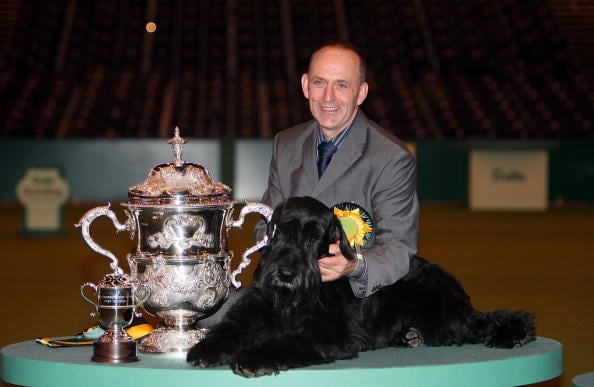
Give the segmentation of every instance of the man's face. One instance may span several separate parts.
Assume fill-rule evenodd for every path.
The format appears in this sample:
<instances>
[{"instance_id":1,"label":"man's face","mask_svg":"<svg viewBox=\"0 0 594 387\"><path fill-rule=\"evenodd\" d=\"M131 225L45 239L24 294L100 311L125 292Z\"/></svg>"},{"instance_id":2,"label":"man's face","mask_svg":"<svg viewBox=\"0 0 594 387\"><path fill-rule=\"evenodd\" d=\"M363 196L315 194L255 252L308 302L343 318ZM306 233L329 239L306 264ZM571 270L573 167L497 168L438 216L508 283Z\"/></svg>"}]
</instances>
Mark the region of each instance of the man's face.
<instances>
[{"instance_id":1,"label":"man's face","mask_svg":"<svg viewBox=\"0 0 594 387\"><path fill-rule=\"evenodd\" d=\"M318 123L322 132L326 138L332 138L347 128L356 115L357 107L363 102L367 95L368 86L366 82L361 83L359 75L360 63L356 54L346 49L331 47L326 47L317 53L312 60L308 73L303 74L301 82L304 95L308 100L311 113Z\"/></svg>"}]
</instances>

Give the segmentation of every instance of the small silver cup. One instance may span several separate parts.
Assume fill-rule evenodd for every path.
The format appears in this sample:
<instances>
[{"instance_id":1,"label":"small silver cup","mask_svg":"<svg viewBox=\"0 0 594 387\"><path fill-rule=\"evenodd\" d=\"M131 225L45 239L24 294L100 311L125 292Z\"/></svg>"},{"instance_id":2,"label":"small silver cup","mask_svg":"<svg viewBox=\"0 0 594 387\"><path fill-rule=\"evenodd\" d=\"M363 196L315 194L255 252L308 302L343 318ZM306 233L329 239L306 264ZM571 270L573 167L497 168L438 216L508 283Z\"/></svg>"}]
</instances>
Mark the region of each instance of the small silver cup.
<instances>
[{"instance_id":1,"label":"small silver cup","mask_svg":"<svg viewBox=\"0 0 594 387\"><path fill-rule=\"evenodd\" d=\"M81 286L81 296L95 307L95 311L91 315L98 318L100 327L104 329L104 333L94 344L94 353L91 360L95 362L106 363L124 363L138 361L137 348L137 342L129 336L125 329L137 314L136 309L144 303L150 295L149 287L145 284L137 286L137 282L126 274L115 273L108 274L97 284L87 282ZM95 297L89 298L84 292L88 287L95 293Z\"/></svg>"}]
</instances>

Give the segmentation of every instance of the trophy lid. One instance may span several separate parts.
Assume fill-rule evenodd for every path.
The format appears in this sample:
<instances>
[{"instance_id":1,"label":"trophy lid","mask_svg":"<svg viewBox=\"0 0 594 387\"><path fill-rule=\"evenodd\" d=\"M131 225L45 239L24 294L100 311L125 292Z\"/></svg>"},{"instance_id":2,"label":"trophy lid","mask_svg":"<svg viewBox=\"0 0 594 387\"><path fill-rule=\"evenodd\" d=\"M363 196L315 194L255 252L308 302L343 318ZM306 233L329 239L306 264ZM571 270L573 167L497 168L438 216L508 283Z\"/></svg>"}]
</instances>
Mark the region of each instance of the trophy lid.
<instances>
[{"instance_id":1,"label":"trophy lid","mask_svg":"<svg viewBox=\"0 0 594 387\"><path fill-rule=\"evenodd\" d=\"M229 203L231 188L224 184L213 180L205 167L197 164L187 162L182 159L183 145L188 141L179 136L179 128L176 126L174 136L169 142L173 148L174 158L170 163L158 165L152 168L145 181L129 188L128 197L130 205L203 205Z\"/></svg>"},{"instance_id":2,"label":"trophy lid","mask_svg":"<svg viewBox=\"0 0 594 387\"><path fill-rule=\"evenodd\" d=\"M127 274L123 274L115 272L110 274L106 274L102 280L98 284L100 288L111 288L132 287L138 285L137 280Z\"/></svg>"}]
</instances>

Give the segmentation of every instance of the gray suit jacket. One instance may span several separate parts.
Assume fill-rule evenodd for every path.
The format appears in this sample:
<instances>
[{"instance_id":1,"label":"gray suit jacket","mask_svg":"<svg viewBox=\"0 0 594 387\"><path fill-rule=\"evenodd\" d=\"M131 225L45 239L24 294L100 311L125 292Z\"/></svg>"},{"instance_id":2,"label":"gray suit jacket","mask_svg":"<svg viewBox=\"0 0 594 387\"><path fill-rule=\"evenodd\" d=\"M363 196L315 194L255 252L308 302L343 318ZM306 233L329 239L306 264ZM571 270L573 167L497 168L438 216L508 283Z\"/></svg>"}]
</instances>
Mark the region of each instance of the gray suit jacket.
<instances>
[{"instance_id":1,"label":"gray suit jacket","mask_svg":"<svg viewBox=\"0 0 594 387\"><path fill-rule=\"evenodd\" d=\"M375 236L362 251L367 261L368 279L366 286L351 279L351 286L356 296L364 298L384 286L394 283L408 272L410 259L417 251L419 216L419 207L416 190L416 162L408 148L396 137L369 119L359 110L351 131L334 156L322 177L318 179L316 153L316 131L317 123L313 120L285 130L275 135L267 189L263 196L263 202L273 207L289 197L302 196L312 196L329 206L342 202L353 202L367 210L373 218Z\"/></svg>"}]
</instances>

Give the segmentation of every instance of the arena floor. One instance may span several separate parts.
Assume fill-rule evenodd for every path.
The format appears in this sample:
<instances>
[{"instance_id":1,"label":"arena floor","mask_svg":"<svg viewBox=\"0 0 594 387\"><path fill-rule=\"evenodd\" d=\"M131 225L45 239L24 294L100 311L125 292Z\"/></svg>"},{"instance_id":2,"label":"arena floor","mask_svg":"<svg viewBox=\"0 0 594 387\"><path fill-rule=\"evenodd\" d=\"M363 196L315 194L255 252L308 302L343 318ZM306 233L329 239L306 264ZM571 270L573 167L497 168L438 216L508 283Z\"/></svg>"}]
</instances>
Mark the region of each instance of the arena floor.
<instances>
[{"instance_id":1,"label":"arena floor","mask_svg":"<svg viewBox=\"0 0 594 387\"><path fill-rule=\"evenodd\" d=\"M543 213L473 212L454 206L422 204L420 254L442 265L461 279L477 308L484 310L499 309L524 309L536 313L539 335L555 339L564 344L565 375L538 386L570 387L574 375L594 370L594 206L576 206L555 208ZM110 271L108 259L95 253L85 244L79 230L73 226L82 215L97 204L69 206L64 211L64 234L50 237L23 236L22 231L22 209L16 205L2 204L0 222L1 267L0 272L0 346L37 337L47 337L73 334L95 323L89 315L92 307L79 295L80 286L86 282L97 282ZM121 266L127 271L125 256L132 244L126 233L117 234L107 219L103 217L93 224L91 231L96 242L113 252L120 260ZM251 230L255 219L250 219L243 230L231 230L229 246L238 258L251 241ZM123 212L115 205L120 220L124 220ZM251 273L249 269L243 277L244 282L249 280Z\"/></svg>"}]
</instances>

